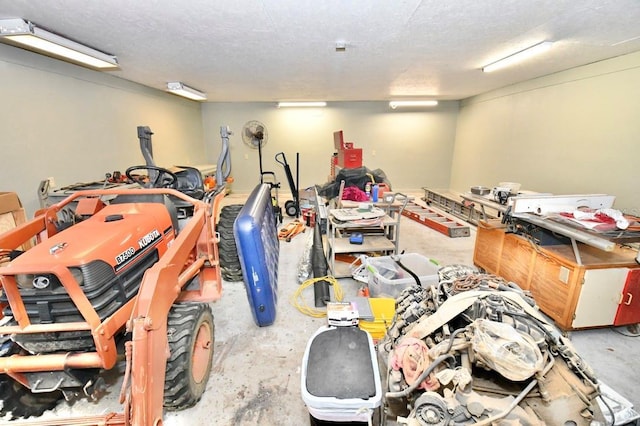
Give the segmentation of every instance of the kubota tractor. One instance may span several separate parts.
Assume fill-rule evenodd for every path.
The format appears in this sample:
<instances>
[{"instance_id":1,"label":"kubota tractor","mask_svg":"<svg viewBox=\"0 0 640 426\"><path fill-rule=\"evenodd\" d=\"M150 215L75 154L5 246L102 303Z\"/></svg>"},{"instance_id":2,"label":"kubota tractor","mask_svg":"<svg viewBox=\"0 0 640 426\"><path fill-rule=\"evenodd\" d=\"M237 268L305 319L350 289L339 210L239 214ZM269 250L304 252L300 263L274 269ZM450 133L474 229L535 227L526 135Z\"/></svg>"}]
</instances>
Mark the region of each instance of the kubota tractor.
<instances>
[{"instance_id":1,"label":"kubota tractor","mask_svg":"<svg viewBox=\"0 0 640 426\"><path fill-rule=\"evenodd\" d=\"M163 408L175 410L192 406L202 397L210 371L213 352L214 324L209 303L218 299L222 292L215 222L224 190L205 193L200 171L184 167L175 173L159 167L146 165L127 169L127 176L134 180L145 177L141 188L79 191L63 201L36 213L35 218L0 236L0 394L0 417L20 418L40 415L64 397L68 399L84 395L92 398L104 388L101 372L114 368L120 360L127 360L120 398L123 412L69 419L50 419L45 424L104 425L162 425Z\"/></svg>"}]
</instances>

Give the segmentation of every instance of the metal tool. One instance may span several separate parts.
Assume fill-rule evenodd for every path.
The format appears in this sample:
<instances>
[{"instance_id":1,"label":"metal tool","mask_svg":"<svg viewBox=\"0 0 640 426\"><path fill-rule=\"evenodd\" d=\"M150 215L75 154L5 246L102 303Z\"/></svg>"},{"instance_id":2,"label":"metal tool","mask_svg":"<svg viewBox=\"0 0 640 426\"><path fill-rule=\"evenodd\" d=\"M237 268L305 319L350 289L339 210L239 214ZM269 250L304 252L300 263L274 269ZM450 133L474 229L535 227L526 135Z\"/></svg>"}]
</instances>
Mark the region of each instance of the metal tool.
<instances>
[{"instance_id":1,"label":"metal tool","mask_svg":"<svg viewBox=\"0 0 640 426\"><path fill-rule=\"evenodd\" d=\"M300 210L299 203L299 195L297 182L299 175L299 153L296 153L296 181L294 182L291 169L283 152L280 152L275 155L275 161L282 165L284 168L285 172L291 191L293 199L285 202L285 211L288 216L293 217L299 217Z\"/></svg>"}]
</instances>

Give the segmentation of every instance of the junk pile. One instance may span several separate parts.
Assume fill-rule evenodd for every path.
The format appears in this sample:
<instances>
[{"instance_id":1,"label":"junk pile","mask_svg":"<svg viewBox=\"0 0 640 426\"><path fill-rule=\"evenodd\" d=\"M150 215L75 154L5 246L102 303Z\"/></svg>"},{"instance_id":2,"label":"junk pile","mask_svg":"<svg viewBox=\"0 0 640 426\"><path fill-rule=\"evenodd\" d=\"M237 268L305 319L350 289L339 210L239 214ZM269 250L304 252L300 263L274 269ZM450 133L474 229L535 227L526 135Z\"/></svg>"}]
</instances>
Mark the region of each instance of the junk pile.
<instances>
[{"instance_id":1,"label":"junk pile","mask_svg":"<svg viewBox=\"0 0 640 426\"><path fill-rule=\"evenodd\" d=\"M404 289L396 299L396 317L383 340L378 343L386 413L410 426L443 425L488 425L493 424L526 425L578 425L611 424L611 410L603 397L598 379L566 338L539 313L532 298L517 286L496 276L482 273L470 266L454 265L439 268L438 283L425 286L411 286Z\"/></svg>"},{"instance_id":2,"label":"junk pile","mask_svg":"<svg viewBox=\"0 0 640 426\"><path fill-rule=\"evenodd\" d=\"M338 172L334 180L318 187L317 190L319 195L329 200L333 199L339 195L341 182L344 182L345 191L352 187L364 192L367 185L384 183L387 188L391 188L391 184L387 178L386 174L380 169L371 170L364 166L359 168L342 169Z\"/></svg>"}]
</instances>

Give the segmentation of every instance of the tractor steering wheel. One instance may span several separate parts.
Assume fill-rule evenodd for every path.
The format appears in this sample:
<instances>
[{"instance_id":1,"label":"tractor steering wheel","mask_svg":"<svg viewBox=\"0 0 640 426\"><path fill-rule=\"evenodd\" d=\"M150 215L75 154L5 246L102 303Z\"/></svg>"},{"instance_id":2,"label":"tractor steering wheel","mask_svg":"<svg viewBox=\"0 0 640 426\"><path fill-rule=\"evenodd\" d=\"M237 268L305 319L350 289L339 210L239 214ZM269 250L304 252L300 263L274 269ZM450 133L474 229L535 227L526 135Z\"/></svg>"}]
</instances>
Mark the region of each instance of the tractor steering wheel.
<instances>
[{"instance_id":1,"label":"tractor steering wheel","mask_svg":"<svg viewBox=\"0 0 640 426\"><path fill-rule=\"evenodd\" d=\"M174 188L178 179L175 174L167 169L161 167L146 165L142 165L138 166L133 166L128 168L125 173L128 179L137 182L142 186L146 188ZM146 170L149 181L145 183L141 180L139 176L134 176L132 172L138 170ZM152 171L157 173L156 177L152 179Z\"/></svg>"}]
</instances>

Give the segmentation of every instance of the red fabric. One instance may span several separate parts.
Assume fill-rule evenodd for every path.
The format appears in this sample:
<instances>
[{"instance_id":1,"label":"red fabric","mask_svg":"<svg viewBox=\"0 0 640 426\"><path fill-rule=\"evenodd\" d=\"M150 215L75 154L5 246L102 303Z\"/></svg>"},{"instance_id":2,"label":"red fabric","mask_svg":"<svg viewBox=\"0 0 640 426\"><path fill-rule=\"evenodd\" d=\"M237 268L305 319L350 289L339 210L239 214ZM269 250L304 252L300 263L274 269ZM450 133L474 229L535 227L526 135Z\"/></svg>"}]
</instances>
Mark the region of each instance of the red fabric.
<instances>
[{"instance_id":1,"label":"red fabric","mask_svg":"<svg viewBox=\"0 0 640 426\"><path fill-rule=\"evenodd\" d=\"M360 202L369 201L369 199L364 191L355 186L344 187L342 199L345 200L355 201Z\"/></svg>"},{"instance_id":2,"label":"red fabric","mask_svg":"<svg viewBox=\"0 0 640 426\"><path fill-rule=\"evenodd\" d=\"M616 223L615 219L605 214L600 212L596 212L595 214L594 212L594 219L580 219L585 221L592 222L607 224L614 224ZM560 215L566 217L570 218L574 218L574 214L571 212L561 212Z\"/></svg>"},{"instance_id":3,"label":"red fabric","mask_svg":"<svg viewBox=\"0 0 640 426\"><path fill-rule=\"evenodd\" d=\"M569 219L573 219L574 222L594 231L604 232L614 230L617 228L615 219L603 213L599 212L594 213L593 218L586 218L576 219L573 212L562 212L558 215Z\"/></svg>"}]
</instances>

